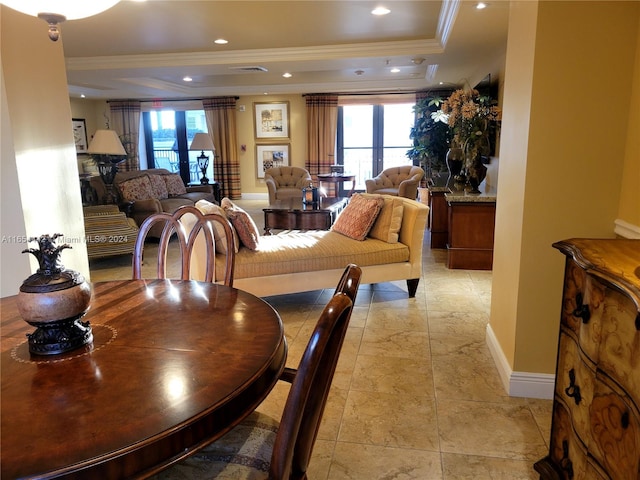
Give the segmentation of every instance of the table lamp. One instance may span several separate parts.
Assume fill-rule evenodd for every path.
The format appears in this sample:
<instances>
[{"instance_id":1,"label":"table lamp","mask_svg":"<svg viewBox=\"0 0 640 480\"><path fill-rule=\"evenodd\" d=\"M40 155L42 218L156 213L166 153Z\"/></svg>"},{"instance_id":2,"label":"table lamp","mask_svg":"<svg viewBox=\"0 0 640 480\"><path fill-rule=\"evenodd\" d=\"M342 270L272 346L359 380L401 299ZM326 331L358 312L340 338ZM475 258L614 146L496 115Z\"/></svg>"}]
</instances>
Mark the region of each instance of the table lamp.
<instances>
[{"instance_id":1,"label":"table lamp","mask_svg":"<svg viewBox=\"0 0 640 480\"><path fill-rule=\"evenodd\" d=\"M127 154L117 134L114 130L97 130L88 147L87 151L92 157L97 166L100 176L104 183L107 191L104 199L104 203L116 203L116 196L113 189L113 184L115 176L118 170L116 165L126 160Z\"/></svg>"},{"instance_id":2,"label":"table lamp","mask_svg":"<svg viewBox=\"0 0 640 480\"><path fill-rule=\"evenodd\" d=\"M209 180L206 176L206 171L209 164L209 156L205 155L204 151L207 150L215 154L215 149L211 137L206 133L196 133L190 146L190 150L201 150L201 154L197 158L198 166L202 173L202 177L199 182L204 185L208 184Z\"/></svg>"}]
</instances>

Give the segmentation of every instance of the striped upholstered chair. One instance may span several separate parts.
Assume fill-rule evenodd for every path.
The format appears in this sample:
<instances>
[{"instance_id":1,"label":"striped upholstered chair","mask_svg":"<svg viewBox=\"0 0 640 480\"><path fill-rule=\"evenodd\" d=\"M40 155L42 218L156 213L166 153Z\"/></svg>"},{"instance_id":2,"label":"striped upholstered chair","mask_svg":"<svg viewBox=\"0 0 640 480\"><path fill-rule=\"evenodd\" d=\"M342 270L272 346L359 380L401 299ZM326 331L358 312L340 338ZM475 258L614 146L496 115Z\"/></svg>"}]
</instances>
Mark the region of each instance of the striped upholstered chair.
<instances>
[{"instance_id":1,"label":"striped upholstered chair","mask_svg":"<svg viewBox=\"0 0 640 480\"><path fill-rule=\"evenodd\" d=\"M89 259L128 254L133 254L136 238L139 230L134 220L129 218L114 205L83 206L86 242Z\"/></svg>"}]
</instances>

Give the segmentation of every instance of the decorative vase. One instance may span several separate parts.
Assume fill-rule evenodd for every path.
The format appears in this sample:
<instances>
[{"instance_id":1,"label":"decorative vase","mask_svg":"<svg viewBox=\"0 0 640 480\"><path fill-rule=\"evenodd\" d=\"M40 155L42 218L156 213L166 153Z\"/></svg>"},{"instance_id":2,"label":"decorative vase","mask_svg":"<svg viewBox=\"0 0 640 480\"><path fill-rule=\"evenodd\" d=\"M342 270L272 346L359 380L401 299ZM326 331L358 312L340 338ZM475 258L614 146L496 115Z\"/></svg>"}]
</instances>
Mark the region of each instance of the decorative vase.
<instances>
[{"instance_id":1,"label":"decorative vase","mask_svg":"<svg viewBox=\"0 0 640 480\"><path fill-rule=\"evenodd\" d=\"M488 138L484 134L473 137L471 137L465 141L464 148L464 168L466 175L466 185L470 188L469 193L481 193L478 187L486 176L487 168L481 159L488 156L490 148Z\"/></svg>"},{"instance_id":2,"label":"decorative vase","mask_svg":"<svg viewBox=\"0 0 640 480\"><path fill-rule=\"evenodd\" d=\"M452 147L447 151L446 158L446 163L449 173L449 177L454 177L459 176L462 170L464 161L464 157L462 148L458 147Z\"/></svg>"},{"instance_id":3,"label":"decorative vase","mask_svg":"<svg viewBox=\"0 0 640 480\"><path fill-rule=\"evenodd\" d=\"M21 285L17 299L17 307L22 318L31 325L37 327L33 333L27 334L29 350L32 354L43 355L61 354L93 342L92 330L89 322L81 322L80 320L88 310L91 298L91 288L80 273L67 269L60 263L59 256L62 250L71 247L66 244L55 246L55 240L63 234L56 234L30 238L29 241L37 241L40 249L30 248L21 253L31 253L37 258L40 266L36 273L28 277Z\"/></svg>"}]
</instances>

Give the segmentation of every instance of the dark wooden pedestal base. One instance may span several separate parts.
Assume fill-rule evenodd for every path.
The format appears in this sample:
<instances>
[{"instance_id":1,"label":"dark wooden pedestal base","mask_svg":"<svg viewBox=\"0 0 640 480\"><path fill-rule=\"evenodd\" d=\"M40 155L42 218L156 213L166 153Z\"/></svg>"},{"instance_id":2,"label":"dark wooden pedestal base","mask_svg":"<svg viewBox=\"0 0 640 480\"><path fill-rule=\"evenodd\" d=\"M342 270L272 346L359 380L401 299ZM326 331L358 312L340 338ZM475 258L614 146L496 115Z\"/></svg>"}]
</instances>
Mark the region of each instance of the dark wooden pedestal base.
<instances>
[{"instance_id":1,"label":"dark wooden pedestal base","mask_svg":"<svg viewBox=\"0 0 640 480\"><path fill-rule=\"evenodd\" d=\"M448 204L448 268L456 269L491 270L493 261L493 252L495 217L495 202L450 202Z\"/></svg>"}]
</instances>

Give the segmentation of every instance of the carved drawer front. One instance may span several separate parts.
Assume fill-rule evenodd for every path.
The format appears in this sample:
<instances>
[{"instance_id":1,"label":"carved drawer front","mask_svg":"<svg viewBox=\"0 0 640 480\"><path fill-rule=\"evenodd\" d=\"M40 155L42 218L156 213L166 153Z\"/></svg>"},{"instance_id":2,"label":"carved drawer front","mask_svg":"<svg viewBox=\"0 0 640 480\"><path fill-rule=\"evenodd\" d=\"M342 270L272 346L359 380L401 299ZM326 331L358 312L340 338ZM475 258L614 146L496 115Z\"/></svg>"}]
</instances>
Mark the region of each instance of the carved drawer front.
<instances>
[{"instance_id":1,"label":"carved drawer front","mask_svg":"<svg viewBox=\"0 0 640 480\"><path fill-rule=\"evenodd\" d=\"M572 260L568 258L565 275L565 288L563 294L563 302L561 318L561 323L575 332L578 337L581 348L592 361L598 362L598 346L600 342L601 324L604 309L605 287L596 280L589 276Z\"/></svg>"},{"instance_id":2,"label":"carved drawer front","mask_svg":"<svg viewBox=\"0 0 640 480\"><path fill-rule=\"evenodd\" d=\"M610 288L607 293L604 312L603 325L598 367L603 370L617 382L624 386L638 408L640 408L640 321L636 307L630 298Z\"/></svg>"},{"instance_id":3,"label":"carved drawer front","mask_svg":"<svg viewBox=\"0 0 640 480\"><path fill-rule=\"evenodd\" d=\"M636 408L622 392L615 392L612 385L607 385L598 378L596 382L596 390L590 407L591 421L591 439L588 444L588 451L604 468L609 474L612 479L625 479L636 480L640 479L640 416Z\"/></svg>"},{"instance_id":4,"label":"carved drawer front","mask_svg":"<svg viewBox=\"0 0 640 480\"><path fill-rule=\"evenodd\" d=\"M595 379L595 369L589 364L587 359L579 349L573 338L562 329L560 337L560 355L558 360L555 395L561 399L569 410L574 428L578 436L584 440L588 437L590 429L590 417L589 410L593 394Z\"/></svg>"},{"instance_id":5,"label":"carved drawer front","mask_svg":"<svg viewBox=\"0 0 640 480\"><path fill-rule=\"evenodd\" d=\"M560 478L564 480L583 480L591 478L587 473L588 472L586 448L582 442L576 435L573 429L570 414L561 402L555 402L553 413L553 432L550 443L550 457L557 472L561 474Z\"/></svg>"}]
</instances>

